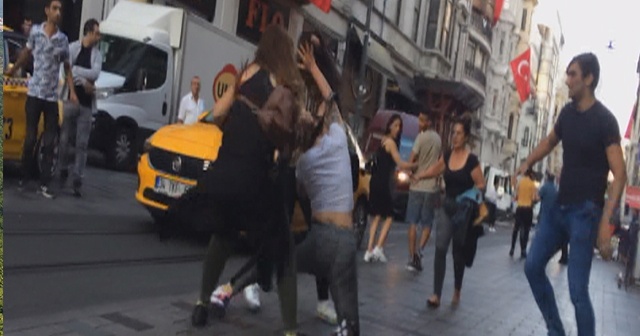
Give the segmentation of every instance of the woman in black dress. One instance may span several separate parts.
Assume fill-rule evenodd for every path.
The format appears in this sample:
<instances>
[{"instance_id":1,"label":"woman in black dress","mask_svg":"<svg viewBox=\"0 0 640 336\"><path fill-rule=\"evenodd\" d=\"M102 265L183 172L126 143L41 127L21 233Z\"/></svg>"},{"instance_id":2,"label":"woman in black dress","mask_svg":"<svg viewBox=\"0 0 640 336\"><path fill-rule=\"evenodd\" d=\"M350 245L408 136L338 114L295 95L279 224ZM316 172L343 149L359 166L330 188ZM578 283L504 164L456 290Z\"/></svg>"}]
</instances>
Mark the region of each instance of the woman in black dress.
<instances>
[{"instance_id":1,"label":"woman in black dress","mask_svg":"<svg viewBox=\"0 0 640 336\"><path fill-rule=\"evenodd\" d=\"M435 308L440 305L441 296L446 267L446 255L450 242L454 241L452 249L454 264L455 289L452 301L453 306L459 303L465 266L465 257L464 244L470 223L458 223L452 219L455 213L461 209L455 207L459 201L458 197L475 187L479 190L484 190L485 186L484 177L477 156L472 153L467 146L470 137L471 121L469 117L464 116L454 122L452 138L452 149L446 151L435 164L423 171L416 173L412 178L416 180L432 178L443 175L445 183L445 203L444 211L438 211L436 219L436 247L434 267L434 294L426 301L430 307Z\"/></svg>"},{"instance_id":2,"label":"woman in black dress","mask_svg":"<svg viewBox=\"0 0 640 336\"><path fill-rule=\"evenodd\" d=\"M263 275L260 284L270 289L270 261L287 259L285 254L290 252L289 232L282 197L269 173L274 167L274 146L266 137L252 109L244 101L235 98L240 94L257 106L263 106L276 85L284 85L291 90L300 107L305 87L294 58L295 49L292 40L284 29L276 25L271 25L263 33L253 61L240 73L237 85L227 90L215 106L212 115L222 126L223 136L217 159L210 166L207 172L199 179L196 187L190 190L168 210L168 219L175 220L205 221L204 225L213 233L205 256L200 295L192 315L192 325L203 326L207 323L210 297L217 284L226 262L232 252L240 231L246 232L250 241L256 242L256 246L269 246L261 252L266 261L258 264L268 268L259 273ZM279 273L278 289L295 284L295 274L287 276ZM285 321L285 328L295 328L296 321ZM193 208L204 214L196 215L189 213Z\"/></svg>"},{"instance_id":3,"label":"woman in black dress","mask_svg":"<svg viewBox=\"0 0 640 336\"><path fill-rule=\"evenodd\" d=\"M396 114L389 119L380 147L376 153L376 161L370 182L370 195L369 199L370 209L370 214L374 217L370 227L368 247L364 257L364 262L375 261L387 262L383 249L385 242L393 220L393 209L392 190L395 182L394 178L396 169L396 165L401 169L414 169L416 165L402 160L399 153L400 140L402 133L402 119L400 115ZM385 221L379 237L374 249L375 237L381 217L385 217Z\"/></svg>"}]
</instances>

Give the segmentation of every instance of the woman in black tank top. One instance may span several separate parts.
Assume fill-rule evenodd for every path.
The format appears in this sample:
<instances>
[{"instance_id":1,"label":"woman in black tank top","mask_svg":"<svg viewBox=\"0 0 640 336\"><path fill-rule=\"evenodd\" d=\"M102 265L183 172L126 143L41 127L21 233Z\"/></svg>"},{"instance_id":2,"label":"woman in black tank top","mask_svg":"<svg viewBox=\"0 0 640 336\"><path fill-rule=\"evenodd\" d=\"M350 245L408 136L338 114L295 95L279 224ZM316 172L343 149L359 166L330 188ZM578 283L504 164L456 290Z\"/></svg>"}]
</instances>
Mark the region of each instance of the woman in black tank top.
<instances>
[{"instance_id":1,"label":"woman in black tank top","mask_svg":"<svg viewBox=\"0 0 640 336\"><path fill-rule=\"evenodd\" d=\"M453 249L455 289L451 305L455 305L459 303L466 260L464 246L466 236L470 222L460 225L454 224L451 219L455 211L456 198L474 187L483 190L485 186L485 182L477 156L470 152L466 145L469 139L471 124L470 118L464 116L453 123L452 149L445 152L435 164L425 170L414 175L411 179L418 180L436 177L440 175L444 176L446 197L444 211L440 211L436 219L436 247L434 267L434 294L426 301L430 307L437 308L440 304L442 290L446 267L446 255L450 242L453 241ZM448 204L454 204L454 211L448 211Z\"/></svg>"},{"instance_id":2,"label":"woman in black tank top","mask_svg":"<svg viewBox=\"0 0 640 336\"><path fill-rule=\"evenodd\" d=\"M228 296L213 293L225 264L233 249L240 232L245 232L248 240L255 247L261 246L258 265L261 269L261 285L266 289L270 289L273 262L285 258L284 254L289 252L289 230L282 205L282 195L269 173L274 166L274 147L266 137L251 107L244 102L236 99L238 93L257 106L263 106L276 85L281 84L290 89L295 97L302 97L304 85L294 58L294 45L287 32L279 26L271 25L263 33L252 63L240 72L237 87L230 88L215 105L212 114L216 120L221 120L223 135L217 158L199 180L196 186L170 207L167 221L189 224L195 222L212 234L205 256L200 295L192 315L192 324L197 327L206 325L210 309L216 306L208 303L217 300L228 301ZM279 288L284 281L295 284L295 278L279 276ZM286 330L294 328L296 321L284 320ZM278 249L270 247L278 245Z\"/></svg>"}]
</instances>

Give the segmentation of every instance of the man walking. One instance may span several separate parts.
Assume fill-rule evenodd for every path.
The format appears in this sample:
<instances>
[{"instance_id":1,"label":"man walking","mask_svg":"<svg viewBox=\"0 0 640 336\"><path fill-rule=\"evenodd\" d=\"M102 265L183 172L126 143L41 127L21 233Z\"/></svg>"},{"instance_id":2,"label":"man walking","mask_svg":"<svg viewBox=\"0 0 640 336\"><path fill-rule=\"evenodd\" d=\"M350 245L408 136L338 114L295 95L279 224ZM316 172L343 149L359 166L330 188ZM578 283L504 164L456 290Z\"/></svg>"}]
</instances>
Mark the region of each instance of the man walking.
<instances>
[{"instance_id":1,"label":"man walking","mask_svg":"<svg viewBox=\"0 0 640 336\"><path fill-rule=\"evenodd\" d=\"M72 65L73 83L79 104L64 103L64 115L60 143L60 169L61 186L65 185L69 175L69 168L72 170L73 188L73 196L82 197L81 189L87 158L87 150L92 123L92 116L97 110L95 95L95 82L100 74L102 62L102 56L97 46L100 39L99 22L94 19L89 19L85 24L83 30L83 38L78 41L71 43L69 47L70 61ZM69 167L69 137L75 133L75 155L74 164Z\"/></svg>"},{"instance_id":2,"label":"man walking","mask_svg":"<svg viewBox=\"0 0 640 336\"><path fill-rule=\"evenodd\" d=\"M533 222L533 204L537 199L537 189L533 179L533 172L530 168L517 185L516 198L517 206L515 214L515 223L512 236L511 247L509 254L512 258L517 238L519 233L520 235L521 258L526 258L527 254L526 250L528 243L530 230Z\"/></svg>"},{"instance_id":3,"label":"man walking","mask_svg":"<svg viewBox=\"0 0 640 336\"><path fill-rule=\"evenodd\" d=\"M61 20L62 8L61 0L48 0L45 7L46 21L42 24L33 26L26 46L13 67L7 71L6 75L13 76L16 70L22 67L32 54L34 59L34 72L28 84L27 100L25 105L26 115L26 135L23 149L22 166L22 178L19 182L19 189L23 190L32 170L32 165L34 150L37 139L39 118L44 114L44 129L43 142L44 152L43 165L40 177L40 186L37 192L49 200L55 197L48 187L52 172L53 148L54 142L58 129L58 77L60 64L64 65L66 80L70 88L70 104L78 104L78 100L73 83L71 68L69 61L69 43L66 35L60 31L59 26Z\"/></svg>"},{"instance_id":4,"label":"man walking","mask_svg":"<svg viewBox=\"0 0 640 336\"><path fill-rule=\"evenodd\" d=\"M194 76L191 81L191 92L184 96L181 101L179 108L178 121L179 124L185 124L187 125L195 123L198 121L198 117L204 110L204 101L199 97L200 89L200 79L198 76Z\"/></svg>"},{"instance_id":5,"label":"man walking","mask_svg":"<svg viewBox=\"0 0 640 336\"><path fill-rule=\"evenodd\" d=\"M421 265L422 252L429 239L435 215L435 209L438 204L439 193L436 178L421 180L411 184L409 193L406 214L406 222L410 223L408 234L409 244L409 261L406 268L410 271L422 271L422 263ZM418 117L420 132L416 138L414 144L409 161L418 163L418 171L422 171L436 163L440 155L441 149L441 140L439 135L431 127L432 123L431 116L425 111L421 111ZM417 225L420 225L422 229L420 241L420 251L416 251Z\"/></svg>"},{"instance_id":6,"label":"man walking","mask_svg":"<svg viewBox=\"0 0 640 336\"><path fill-rule=\"evenodd\" d=\"M588 288L593 255L593 247L596 243L602 257L606 260L611 257L611 235L608 224L614 209L618 205L627 176L620 142L621 138L618 124L614 116L594 95L600 75L599 62L594 54L586 53L574 57L566 71L566 82L572 102L563 108L552 131L535 149L520 168L519 173L527 171L529 167L549 154L559 142L563 141L563 164L557 202L552 207L548 216L543 216L525 265L525 273L536 301L546 323L549 335L565 335L551 284L545 272L547 262L567 240L571 247L568 263L568 277L570 297L574 307L579 336L593 336L595 332L595 319ZM613 180L606 202L604 197L607 190L607 179L610 170L613 174Z\"/></svg>"}]
</instances>

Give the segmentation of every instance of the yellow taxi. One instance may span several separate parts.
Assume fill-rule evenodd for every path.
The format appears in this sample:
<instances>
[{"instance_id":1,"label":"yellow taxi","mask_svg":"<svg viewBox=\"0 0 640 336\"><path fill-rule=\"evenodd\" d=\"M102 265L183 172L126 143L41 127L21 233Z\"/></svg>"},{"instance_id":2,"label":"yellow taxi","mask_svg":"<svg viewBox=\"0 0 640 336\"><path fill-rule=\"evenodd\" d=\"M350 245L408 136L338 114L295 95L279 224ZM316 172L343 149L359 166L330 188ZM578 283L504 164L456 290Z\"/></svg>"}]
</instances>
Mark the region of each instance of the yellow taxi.
<instances>
[{"instance_id":1,"label":"yellow taxi","mask_svg":"<svg viewBox=\"0 0 640 336\"><path fill-rule=\"evenodd\" d=\"M208 111L200 115L198 123L188 125L177 124L165 126L156 131L144 144L144 151L139 160L137 169L138 175L138 185L136 193L136 199L149 210L152 217L156 219L167 209L170 202L183 194L190 188L196 185L198 179L208 168L211 163L217 158L218 150L222 141L222 131L213 123L212 112ZM367 213L370 175L364 170L365 164L364 157L351 130L348 127L349 150L351 155L352 171L354 178L354 230L360 246L367 223ZM294 219L300 215L299 205L295 207Z\"/></svg>"},{"instance_id":2,"label":"yellow taxi","mask_svg":"<svg viewBox=\"0 0 640 336\"><path fill-rule=\"evenodd\" d=\"M24 141L26 136L26 123L25 104L27 97L27 86L29 78L28 72L32 66L26 66L27 70L23 69L19 70L14 77L3 77L3 153L5 161L11 161L19 163L21 161ZM3 53L4 57L2 62L3 70L12 66L17 60L20 53L26 44L26 36L20 34L5 26L2 33L4 41L3 46ZM34 174L38 174L41 170L43 154L42 141L42 134L44 129L43 120L41 117L39 124L36 149L33 154L34 166ZM58 159L58 137L54 142L54 161L52 167L52 173L55 171ZM59 100L59 123L62 123L62 102Z\"/></svg>"}]
</instances>

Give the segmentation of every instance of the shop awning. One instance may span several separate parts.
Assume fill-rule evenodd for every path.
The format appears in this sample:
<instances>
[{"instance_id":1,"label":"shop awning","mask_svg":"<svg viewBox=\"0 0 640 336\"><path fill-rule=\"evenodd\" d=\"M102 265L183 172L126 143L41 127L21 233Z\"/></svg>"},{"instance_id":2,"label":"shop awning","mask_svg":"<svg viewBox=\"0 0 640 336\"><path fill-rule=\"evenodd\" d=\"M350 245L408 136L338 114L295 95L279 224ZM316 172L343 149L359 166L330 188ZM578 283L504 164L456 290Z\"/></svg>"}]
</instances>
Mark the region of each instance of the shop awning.
<instances>
[{"instance_id":1,"label":"shop awning","mask_svg":"<svg viewBox=\"0 0 640 336\"><path fill-rule=\"evenodd\" d=\"M375 69L379 71L385 75L389 77L395 78L397 74L393 65L393 62L389 52L385 47L374 39L372 35L369 35L369 41L368 52L367 52L369 60L368 64L372 65ZM364 37L364 31L359 28L355 27L355 29L361 44L363 43Z\"/></svg>"}]
</instances>

